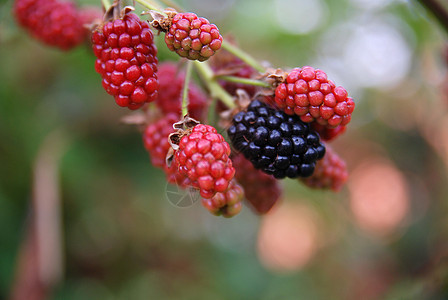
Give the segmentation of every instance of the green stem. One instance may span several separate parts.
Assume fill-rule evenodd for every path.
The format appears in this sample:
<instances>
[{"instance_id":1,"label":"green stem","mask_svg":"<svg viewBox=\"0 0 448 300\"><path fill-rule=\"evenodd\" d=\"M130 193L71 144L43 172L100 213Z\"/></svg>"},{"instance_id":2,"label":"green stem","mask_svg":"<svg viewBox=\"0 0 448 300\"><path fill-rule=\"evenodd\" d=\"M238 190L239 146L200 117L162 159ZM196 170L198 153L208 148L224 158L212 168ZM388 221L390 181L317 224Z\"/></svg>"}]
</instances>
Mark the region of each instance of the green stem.
<instances>
[{"instance_id":1,"label":"green stem","mask_svg":"<svg viewBox=\"0 0 448 300\"><path fill-rule=\"evenodd\" d=\"M218 84L214 78L214 74L213 72L206 62L194 61L194 65L196 69L204 81L208 88L212 96L213 97L218 99L229 108L231 109L236 107L233 97Z\"/></svg>"},{"instance_id":2,"label":"green stem","mask_svg":"<svg viewBox=\"0 0 448 300\"><path fill-rule=\"evenodd\" d=\"M448 34L448 11L443 5L442 6L443 0L441 4L439 1L433 0L417 0L429 11L430 11L439 22L443 28Z\"/></svg>"},{"instance_id":3,"label":"green stem","mask_svg":"<svg viewBox=\"0 0 448 300\"><path fill-rule=\"evenodd\" d=\"M269 88L273 87L269 84L265 82L258 80L245 78L233 76L221 75L215 76L216 79L219 79L231 82L249 85L258 86L268 88Z\"/></svg>"},{"instance_id":4,"label":"green stem","mask_svg":"<svg viewBox=\"0 0 448 300\"><path fill-rule=\"evenodd\" d=\"M208 124L216 128L216 113L217 99L215 98L213 98L208 108L207 120L207 124Z\"/></svg>"},{"instance_id":5,"label":"green stem","mask_svg":"<svg viewBox=\"0 0 448 300\"><path fill-rule=\"evenodd\" d=\"M182 115L184 118L187 114L188 116L188 106L189 102L188 95L189 87L192 71L192 61L188 61L187 63L187 67L186 72L184 83L182 95Z\"/></svg>"},{"instance_id":6,"label":"green stem","mask_svg":"<svg viewBox=\"0 0 448 300\"><path fill-rule=\"evenodd\" d=\"M160 2L162 2L164 4L168 7L174 8L177 12L184 12L185 10L179 5L173 1L169 0L160 0Z\"/></svg>"},{"instance_id":7,"label":"green stem","mask_svg":"<svg viewBox=\"0 0 448 300\"><path fill-rule=\"evenodd\" d=\"M260 64L251 56L237 47L226 41L223 41L222 46L222 48L226 50L234 55L239 58L250 66L257 70L258 72L263 73L266 71L264 67Z\"/></svg>"},{"instance_id":8,"label":"green stem","mask_svg":"<svg viewBox=\"0 0 448 300\"><path fill-rule=\"evenodd\" d=\"M102 0L102 4L104 8L105 11L108 11L109 7L110 9L111 3L107 0Z\"/></svg>"},{"instance_id":9,"label":"green stem","mask_svg":"<svg viewBox=\"0 0 448 300\"><path fill-rule=\"evenodd\" d=\"M146 8L150 10L153 10L163 14L162 8L156 6L155 4L151 3L150 4L148 0L133 0L136 2L140 4Z\"/></svg>"}]
</instances>

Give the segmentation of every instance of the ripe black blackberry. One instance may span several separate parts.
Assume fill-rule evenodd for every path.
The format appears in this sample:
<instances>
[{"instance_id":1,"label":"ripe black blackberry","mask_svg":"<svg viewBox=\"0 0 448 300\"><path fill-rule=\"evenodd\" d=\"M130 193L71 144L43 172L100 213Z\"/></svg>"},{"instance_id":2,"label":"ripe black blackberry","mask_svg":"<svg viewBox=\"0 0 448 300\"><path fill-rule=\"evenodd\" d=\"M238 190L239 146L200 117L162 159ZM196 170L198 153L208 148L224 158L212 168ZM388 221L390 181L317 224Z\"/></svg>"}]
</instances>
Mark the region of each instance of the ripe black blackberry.
<instances>
[{"instance_id":1,"label":"ripe black blackberry","mask_svg":"<svg viewBox=\"0 0 448 300\"><path fill-rule=\"evenodd\" d=\"M287 177L291 178L302 177L308 177L314 172L315 162L323 157L325 153L325 147L320 143L320 139L318 134L310 128L308 124L302 122L298 116L290 116L283 112L270 107L266 104L258 100L254 100L249 106L246 111L242 111L236 114L233 118L233 123L228 130L228 134L235 149L243 154L247 159L251 161L255 168L259 169L279 179Z\"/></svg>"}]
</instances>

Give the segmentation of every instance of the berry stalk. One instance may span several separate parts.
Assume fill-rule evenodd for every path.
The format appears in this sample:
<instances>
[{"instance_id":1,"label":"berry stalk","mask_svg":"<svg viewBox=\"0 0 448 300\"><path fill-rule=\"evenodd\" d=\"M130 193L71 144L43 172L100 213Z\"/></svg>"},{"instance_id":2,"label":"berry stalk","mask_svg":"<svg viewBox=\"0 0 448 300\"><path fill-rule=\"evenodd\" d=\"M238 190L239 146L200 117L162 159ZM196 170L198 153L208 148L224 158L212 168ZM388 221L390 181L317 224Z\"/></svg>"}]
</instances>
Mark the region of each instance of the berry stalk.
<instances>
[{"instance_id":1,"label":"berry stalk","mask_svg":"<svg viewBox=\"0 0 448 300\"><path fill-rule=\"evenodd\" d=\"M101 0L103 7L105 11L108 11L111 6L111 2L110 4L109 0Z\"/></svg>"},{"instance_id":2,"label":"berry stalk","mask_svg":"<svg viewBox=\"0 0 448 300\"><path fill-rule=\"evenodd\" d=\"M184 9L178 4L173 1L169 0L160 0L160 2L161 2L167 6L168 7L174 8L174 9L179 12L183 12L186 10Z\"/></svg>"},{"instance_id":3,"label":"berry stalk","mask_svg":"<svg viewBox=\"0 0 448 300\"><path fill-rule=\"evenodd\" d=\"M194 61L194 66L209 90L212 96L213 97L218 99L230 109L234 109L236 105L235 105L233 97L218 84L214 78L214 74L212 70L207 63L202 62Z\"/></svg>"},{"instance_id":4,"label":"berry stalk","mask_svg":"<svg viewBox=\"0 0 448 300\"><path fill-rule=\"evenodd\" d=\"M250 66L257 70L258 72L263 73L266 71L264 67L260 64L250 55L239 48L225 41L224 40L221 47L234 55L239 58Z\"/></svg>"},{"instance_id":5,"label":"berry stalk","mask_svg":"<svg viewBox=\"0 0 448 300\"><path fill-rule=\"evenodd\" d=\"M140 4L146 8L150 9L148 10L153 10L158 12L162 14L164 14L162 10L163 9L159 7L153 3L151 3L147 0L133 0L136 2Z\"/></svg>"},{"instance_id":6,"label":"berry stalk","mask_svg":"<svg viewBox=\"0 0 448 300\"><path fill-rule=\"evenodd\" d=\"M418 0L426 9L430 11L439 22L446 32L448 33L448 12L443 6L443 5L436 0Z\"/></svg>"},{"instance_id":7,"label":"berry stalk","mask_svg":"<svg viewBox=\"0 0 448 300\"><path fill-rule=\"evenodd\" d=\"M187 63L187 67L186 72L184 83L182 94L182 115L183 117L187 115L188 113L188 107L189 103L188 94L190 81L192 70L192 61L188 61Z\"/></svg>"},{"instance_id":8,"label":"berry stalk","mask_svg":"<svg viewBox=\"0 0 448 300\"><path fill-rule=\"evenodd\" d=\"M229 82L245 84L246 85L258 86L261 87L269 88L273 87L269 84L265 82L258 80L253 79L245 78L234 76L223 75L219 75L214 77L217 79L224 80Z\"/></svg>"}]
</instances>

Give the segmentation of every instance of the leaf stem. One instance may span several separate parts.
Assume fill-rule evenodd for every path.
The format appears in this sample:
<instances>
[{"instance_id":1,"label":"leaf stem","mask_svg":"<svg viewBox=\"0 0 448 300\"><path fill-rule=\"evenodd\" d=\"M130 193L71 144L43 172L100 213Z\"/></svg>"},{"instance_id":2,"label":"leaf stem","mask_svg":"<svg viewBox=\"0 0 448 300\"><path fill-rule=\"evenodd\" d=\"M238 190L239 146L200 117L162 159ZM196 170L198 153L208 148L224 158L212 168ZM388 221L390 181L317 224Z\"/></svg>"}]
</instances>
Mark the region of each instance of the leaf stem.
<instances>
[{"instance_id":1,"label":"leaf stem","mask_svg":"<svg viewBox=\"0 0 448 300\"><path fill-rule=\"evenodd\" d=\"M185 10L178 4L171 0L160 0L160 2L161 2L167 6L168 7L174 8L177 12L184 12Z\"/></svg>"},{"instance_id":2,"label":"leaf stem","mask_svg":"<svg viewBox=\"0 0 448 300\"><path fill-rule=\"evenodd\" d=\"M150 10L153 10L163 14L162 8L159 7L152 3L151 3L147 0L133 0L136 2L140 4L146 8Z\"/></svg>"},{"instance_id":3,"label":"leaf stem","mask_svg":"<svg viewBox=\"0 0 448 300\"><path fill-rule=\"evenodd\" d=\"M192 73L192 68L193 62L189 60L187 63L186 72L183 88L182 95L182 115L184 118L187 114L188 116L188 106L189 102L188 95L190 81Z\"/></svg>"},{"instance_id":4,"label":"leaf stem","mask_svg":"<svg viewBox=\"0 0 448 300\"><path fill-rule=\"evenodd\" d=\"M263 73L265 72L265 68L260 64L251 56L250 55L239 48L226 41L223 41L222 46L222 48L228 51L234 55L239 58L250 66L257 70L258 72Z\"/></svg>"},{"instance_id":5,"label":"leaf stem","mask_svg":"<svg viewBox=\"0 0 448 300\"><path fill-rule=\"evenodd\" d=\"M215 79L225 80L226 81L243 84L262 87L268 88L270 88L273 87L269 84L265 82L258 80L246 78L239 77L235 76L222 75L219 75L215 76Z\"/></svg>"},{"instance_id":6,"label":"leaf stem","mask_svg":"<svg viewBox=\"0 0 448 300\"><path fill-rule=\"evenodd\" d=\"M214 74L212 70L206 62L194 61L194 65L197 71L200 75L210 92L213 97L218 99L229 108L233 108L237 105L235 105L233 97L218 84L214 78Z\"/></svg>"},{"instance_id":7,"label":"leaf stem","mask_svg":"<svg viewBox=\"0 0 448 300\"><path fill-rule=\"evenodd\" d=\"M111 3L108 1L110 0L101 0L104 10L104 11L108 11L109 7L110 9Z\"/></svg>"},{"instance_id":8,"label":"leaf stem","mask_svg":"<svg viewBox=\"0 0 448 300\"><path fill-rule=\"evenodd\" d=\"M418 0L418 2L422 5L429 11L430 11L439 22L443 28L448 34L448 11L439 1L435 0Z\"/></svg>"}]
</instances>

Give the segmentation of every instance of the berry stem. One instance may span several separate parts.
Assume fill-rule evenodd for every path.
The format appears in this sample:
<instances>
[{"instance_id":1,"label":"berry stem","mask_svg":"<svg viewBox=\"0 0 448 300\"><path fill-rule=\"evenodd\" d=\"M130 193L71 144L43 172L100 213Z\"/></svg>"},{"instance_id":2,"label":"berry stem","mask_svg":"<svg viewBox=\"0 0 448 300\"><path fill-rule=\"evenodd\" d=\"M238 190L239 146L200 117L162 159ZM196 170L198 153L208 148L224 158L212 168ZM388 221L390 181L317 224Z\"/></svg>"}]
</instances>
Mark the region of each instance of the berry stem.
<instances>
[{"instance_id":1,"label":"berry stem","mask_svg":"<svg viewBox=\"0 0 448 300\"><path fill-rule=\"evenodd\" d=\"M197 71L209 89L212 96L213 97L217 98L230 109L235 108L235 105L233 97L218 84L214 78L214 74L212 70L206 62L194 61L194 65Z\"/></svg>"},{"instance_id":2,"label":"berry stem","mask_svg":"<svg viewBox=\"0 0 448 300\"><path fill-rule=\"evenodd\" d=\"M104 11L108 11L111 5L112 4L108 1L110 0L101 0L103 8L104 8Z\"/></svg>"},{"instance_id":3,"label":"berry stem","mask_svg":"<svg viewBox=\"0 0 448 300\"><path fill-rule=\"evenodd\" d=\"M161 2L167 6L168 7L174 8L177 12L184 12L185 10L178 4L171 0L160 0L160 2Z\"/></svg>"},{"instance_id":4,"label":"berry stem","mask_svg":"<svg viewBox=\"0 0 448 300\"><path fill-rule=\"evenodd\" d=\"M430 11L439 22L446 32L448 33L448 12L440 2L436 0L418 0L422 6L423 5L428 11Z\"/></svg>"},{"instance_id":5,"label":"berry stem","mask_svg":"<svg viewBox=\"0 0 448 300\"><path fill-rule=\"evenodd\" d=\"M258 86L267 88L271 88L272 86L269 84L265 82L258 80L245 78L234 76L223 75L219 75L214 77L217 79L219 79L231 82L244 84L249 85Z\"/></svg>"},{"instance_id":6,"label":"berry stem","mask_svg":"<svg viewBox=\"0 0 448 300\"><path fill-rule=\"evenodd\" d=\"M182 94L182 115L184 118L187 114L188 116L188 106L189 102L188 95L190 80L192 72L192 61L189 60L187 63L186 71L183 89Z\"/></svg>"},{"instance_id":7,"label":"berry stem","mask_svg":"<svg viewBox=\"0 0 448 300\"><path fill-rule=\"evenodd\" d=\"M150 10L153 10L158 12L164 14L161 8L147 0L133 0L136 2L140 4L146 8Z\"/></svg>"},{"instance_id":8,"label":"berry stem","mask_svg":"<svg viewBox=\"0 0 448 300\"><path fill-rule=\"evenodd\" d=\"M266 71L264 67L257 62L254 58L244 51L228 42L224 41L223 41L222 45L222 49L224 49L231 53L242 60L249 65L258 71L258 72L263 73Z\"/></svg>"}]
</instances>

